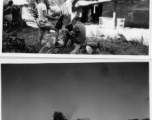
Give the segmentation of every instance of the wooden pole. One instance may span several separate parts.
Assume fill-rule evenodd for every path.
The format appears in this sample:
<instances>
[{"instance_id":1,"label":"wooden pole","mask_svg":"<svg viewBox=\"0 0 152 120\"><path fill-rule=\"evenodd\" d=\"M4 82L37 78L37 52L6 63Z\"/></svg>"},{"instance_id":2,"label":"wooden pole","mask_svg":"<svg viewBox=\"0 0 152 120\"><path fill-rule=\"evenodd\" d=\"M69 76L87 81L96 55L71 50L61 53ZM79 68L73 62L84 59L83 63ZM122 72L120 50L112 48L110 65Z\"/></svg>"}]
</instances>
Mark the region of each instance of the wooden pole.
<instances>
[{"instance_id":1,"label":"wooden pole","mask_svg":"<svg viewBox=\"0 0 152 120\"><path fill-rule=\"evenodd\" d=\"M114 29L116 26L116 6L117 0L114 0L114 10L113 14L114 24Z\"/></svg>"}]
</instances>

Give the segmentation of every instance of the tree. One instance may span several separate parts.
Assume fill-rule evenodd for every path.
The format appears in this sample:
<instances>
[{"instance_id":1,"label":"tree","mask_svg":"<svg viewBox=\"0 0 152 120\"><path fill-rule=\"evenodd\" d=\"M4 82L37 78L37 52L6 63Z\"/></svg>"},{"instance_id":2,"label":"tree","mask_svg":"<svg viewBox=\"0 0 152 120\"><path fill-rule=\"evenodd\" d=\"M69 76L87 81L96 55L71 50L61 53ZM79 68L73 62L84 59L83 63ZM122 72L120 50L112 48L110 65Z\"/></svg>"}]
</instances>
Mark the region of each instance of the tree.
<instances>
[{"instance_id":1,"label":"tree","mask_svg":"<svg viewBox=\"0 0 152 120\"><path fill-rule=\"evenodd\" d=\"M8 3L7 3L3 5L3 12L4 10L3 15L3 23L4 27L8 26L8 23L5 17L5 15L10 14L11 13L12 15L12 20L10 24L11 24L12 29L17 29L22 30L23 21L22 20L22 9L23 5L12 5L12 8L7 10L6 10L8 6ZM11 12L10 11L11 9Z\"/></svg>"},{"instance_id":2,"label":"tree","mask_svg":"<svg viewBox=\"0 0 152 120\"><path fill-rule=\"evenodd\" d=\"M27 0L27 1L29 4L29 8L28 9L29 11L36 20L38 17L37 7L36 7L38 3L38 1L36 0Z\"/></svg>"},{"instance_id":3,"label":"tree","mask_svg":"<svg viewBox=\"0 0 152 120\"><path fill-rule=\"evenodd\" d=\"M56 110L53 116L54 119L52 120L66 120L66 119L62 112L58 112Z\"/></svg>"},{"instance_id":4,"label":"tree","mask_svg":"<svg viewBox=\"0 0 152 120\"><path fill-rule=\"evenodd\" d=\"M62 9L61 8L63 4L65 1L66 0L45 0L45 4L46 4L48 11L50 9L53 13L57 13L57 9L53 10L52 9L53 6L58 6L60 13L62 13ZM38 2L38 0L27 0L27 1L29 4L29 11L33 16L36 20L38 18L38 14L36 6L37 6Z\"/></svg>"}]
</instances>

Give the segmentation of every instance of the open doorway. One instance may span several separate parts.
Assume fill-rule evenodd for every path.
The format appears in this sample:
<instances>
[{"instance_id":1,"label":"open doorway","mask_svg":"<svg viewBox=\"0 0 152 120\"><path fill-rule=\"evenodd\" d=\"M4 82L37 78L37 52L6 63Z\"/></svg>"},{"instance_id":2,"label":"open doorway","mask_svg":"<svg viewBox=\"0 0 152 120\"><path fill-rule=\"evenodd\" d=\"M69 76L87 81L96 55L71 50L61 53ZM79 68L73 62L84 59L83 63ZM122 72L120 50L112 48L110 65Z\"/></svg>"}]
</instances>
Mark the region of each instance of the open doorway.
<instances>
[{"instance_id":1,"label":"open doorway","mask_svg":"<svg viewBox=\"0 0 152 120\"><path fill-rule=\"evenodd\" d=\"M103 8L103 4L101 3L99 4L92 5L86 6L85 5L82 9L82 14L81 21L84 22L99 23L99 17L103 16L102 15Z\"/></svg>"}]
</instances>

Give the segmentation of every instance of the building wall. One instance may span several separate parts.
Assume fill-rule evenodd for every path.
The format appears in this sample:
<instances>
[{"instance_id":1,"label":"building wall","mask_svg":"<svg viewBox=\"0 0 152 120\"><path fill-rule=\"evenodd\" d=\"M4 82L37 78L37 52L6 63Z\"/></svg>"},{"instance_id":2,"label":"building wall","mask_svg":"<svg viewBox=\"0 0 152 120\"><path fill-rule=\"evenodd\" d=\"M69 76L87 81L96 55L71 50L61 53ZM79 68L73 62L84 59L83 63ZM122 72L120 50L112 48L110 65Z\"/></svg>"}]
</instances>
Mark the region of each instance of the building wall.
<instances>
[{"instance_id":1,"label":"building wall","mask_svg":"<svg viewBox=\"0 0 152 120\"><path fill-rule=\"evenodd\" d=\"M120 10L122 11L116 11L116 17L119 18L125 18L125 27L138 28L149 28L149 11L124 11ZM104 17L113 17L113 11L104 11L102 15Z\"/></svg>"},{"instance_id":2,"label":"building wall","mask_svg":"<svg viewBox=\"0 0 152 120\"><path fill-rule=\"evenodd\" d=\"M150 6L149 2L136 1L135 0L133 4L130 2L126 2L128 1L121 2L119 1L116 5L117 18L125 18L126 22L125 20L125 27L142 28L149 28L149 4ZM114 2L107 2L109 3L104 3L103 8L103 12L102 16L105 17L112 17L114 9Z\"/></svg>"}]
</instances>

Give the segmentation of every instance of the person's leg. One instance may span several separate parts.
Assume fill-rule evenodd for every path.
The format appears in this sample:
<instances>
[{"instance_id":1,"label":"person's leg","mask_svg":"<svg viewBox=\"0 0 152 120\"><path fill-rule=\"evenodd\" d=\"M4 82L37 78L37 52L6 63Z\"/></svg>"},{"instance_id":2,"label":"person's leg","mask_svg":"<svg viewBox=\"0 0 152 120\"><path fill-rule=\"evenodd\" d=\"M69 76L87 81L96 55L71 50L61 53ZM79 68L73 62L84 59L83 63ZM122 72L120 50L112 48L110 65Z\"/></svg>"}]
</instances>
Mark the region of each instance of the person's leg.
<instances>
[{"instance_id":1,"label":"person's leg","mask_svg":"<svg viewBox=\"0 0 152 120\"><path fill-rule=\"evenodd\" d=\"M7 19L5 19L5 21L7 25L7 31L8 33L11 29L11 22Z\"/></svg>"},{"instance_id":2,"label":"person's leg","mask_svg":"<svg viewBox=\"0 0 152 120\"><path fill-rule=\"evenodd\" d=\"M76 44L74 50L71 50L73 51L69 54L78 54L81 46L80 44Z\"/></svg>"},{"instance_id":3,"label":"person's leg","mask_svg":"<svg viewBox=\"0 0 152 120\"><path fill-rule=\"evenodd\" d=\"M58 42L59 30L55 28L53 27L55 26L49 26L49 30L54 30L55 32L55 42L53 43L57 43Z\"/></svg>"},{"instance_id":4,"label":"person's leg","mask_svg":"<svg viewBox=\"0 0 152 120\"><path fill-rule=\"evenodd\" d=\"M55 43L57 43L58 42L59 30L57 29L53 26L49 26L50 31L51 30L54 30L56 32L55 35Z\"/></svg>"},{"instance_id":5,"label":"person's leg","mask_svg":"<svg viewBox=\"0 0 152 120\"><path fill-rule=\"evenodd\" d=\"M59 42L58 41L59 31L59 29L55 28L55 26L49 21L45 24L47 27L48 28L51 30L54 30L56 32L55 37L55 43Z\"/></svg>"},{"instance_id":6,"label":"person's leg","mask_svg":"<svg viewBox=\"0 0 152 120\"><path fill-rule=\"evenodd\" d=\"M8 30L11 31L11 21L9 21L8 24Z\"/></svg>"},{"instance_id":7,"label":"person's leg","mask_svg":"<svg viewBox=\"0 0 152 120\"><path fill-rule=\"evenodd\" d=\"M39 50L41 47L41 42L45 31L40 28L39 29L39 34L38 38L39 46Z\"/></svg>"},{"instance_id":8,"label":"person's leg","mask_svg":"<svg viewBox=\"0 0 152 120\"><path fill-rule=\"evenodd\" d=\"M60 30L56 29L55 42L56 44L58 41L59 31Z\"/></svg>"},{"instance_id":9,"label":"person's leg","mask_svg":"<svg viewBox=\"0 0 152 120\"><path fill-rule=\"evenodd\" d=\"M71 41L73 46L74 42L75 43L74 50L69 54L78 54L81 47L81 44L83 43L81 43L73 36L69 34L68 33L68 37Z\"/></svg>"},{"instance_id":10,"label":"person's leg","mask_svg":"<svg viewBox=\"0 0 152 120\"><path fill-rule=\"evenodd\" d=\"M74 50L69 54L78 54L79 50L81 46L80 44L75 37L67 33L66 35L68 39L66 40L70 39L71 41L71 47L75 42L75 45Z\"/></svg>"},{"instance_id":11,"label":"person's leg","mask_svg":"<svg viewBox=\"0 0 152 120\"><path fill-rule=\"evenodd\" d=\"M66 47L67 43L69 39L68 35L66 34L68 33L63 33L63 38L64 46L62 47Z\"/></svg>"},{"instance_id":12,"label":"person's leg","mask_svg":"<svg viewBox=\"0 0 152 120\"><path fill-rule=\"evenodd\" d=\"M68 38L70 39L72 43L77 43L77 39L73 36L71 34L67 33Z\"/></svg>"},{"instance_id":13,"label":"person's leg","mask_svg":"<svg viewBox=\"0 0 152 120\"><path fill-rule=\"evenodd\" d=\"M77 44L81 45L79 44L83 44L83 43L77 40L76 37L75 37L70 34L68 34L68 37L71 41L71 48L75 42L76 46Z\"/></svg>"}]
</instances>

